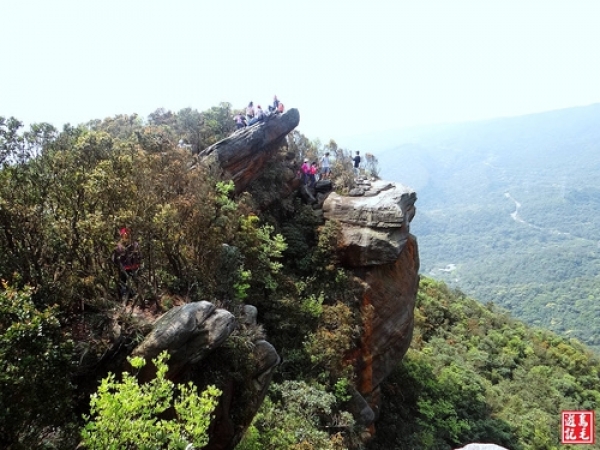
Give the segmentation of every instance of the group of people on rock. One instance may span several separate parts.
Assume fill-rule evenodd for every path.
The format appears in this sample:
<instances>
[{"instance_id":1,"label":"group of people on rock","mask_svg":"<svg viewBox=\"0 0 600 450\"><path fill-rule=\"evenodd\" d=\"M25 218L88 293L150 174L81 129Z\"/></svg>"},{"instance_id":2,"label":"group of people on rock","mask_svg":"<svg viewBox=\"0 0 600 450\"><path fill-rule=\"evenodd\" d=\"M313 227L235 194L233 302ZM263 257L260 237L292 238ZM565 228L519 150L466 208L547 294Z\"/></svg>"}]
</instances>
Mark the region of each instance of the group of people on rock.
<instances>
[{"instance_id":1,"label":"group of people on rock","mask_svg":"<svg viewBox=\"0 0 600 450\"><path fill-rule=\"evenodd\" d=\"M305 158L303 163L299 170L303 184L313 188L317 180L317 174L320 174L319 179L324 180L331 178L331 168L329 156L330 155L327 151L320 161L320 168L316 160L309 164L309 159Z\"/></svg>"},{"instance_id":2,"label":"group of people on rock","mask_svg":"<svg viewBox=\"0 0 600 450\"><path fill-rule=\"evenodd\" d=\"M317 180L317 174L319 174L319 180L326 180L331 178L331 170L330 153L328 152L320 159L320 165L314 160L311 164L308 158L305 158L303 163L300 168L299 172L298 172L302 180L303 184L309 187L314 187ZM352 159L354 172L355 176L359 176L360 170L361 156L358 150Z\"/></svg>"},{"instance_id":3,"label":"group of people on rock","mask_svg":"<svg viewBox=\"0 0 600 450\"><path fill-rule=\"evenodd\" d=\"M247 126L251 126L258 122L263 121L268 115L276 113L284 113L284 104L275 96L272 105L268 105L268 112L263 110L260 105L255 106L251 100L245 110L245 115L241 112L234 116L234 120L236 123L236 127L238 130Z\"/></svg>"}]
</instances>

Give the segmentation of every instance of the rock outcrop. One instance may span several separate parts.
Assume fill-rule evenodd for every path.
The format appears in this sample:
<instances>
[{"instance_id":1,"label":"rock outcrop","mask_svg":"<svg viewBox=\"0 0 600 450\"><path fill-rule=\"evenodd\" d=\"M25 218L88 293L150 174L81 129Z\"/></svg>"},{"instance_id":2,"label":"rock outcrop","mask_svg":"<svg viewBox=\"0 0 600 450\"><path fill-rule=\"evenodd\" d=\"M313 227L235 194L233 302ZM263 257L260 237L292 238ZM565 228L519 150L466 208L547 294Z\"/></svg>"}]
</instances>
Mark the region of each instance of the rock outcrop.
<instances>
[{"instance_id":1,"label":"rock outcrop","mask_svg":"<svg viewBox=\"0 0 600 450\"><path fill-rule=\"evenodd\" d=\"M416 193L404 186L396 183L377 181L369 185L365 183L353 197L330 193L323 206L325 220L338 220L342 225L342 240L339 244L338 251L342 264L351 269L363 282L362 306L363 316L363 332L360 346L349 358L356 368L358 391L374 411L368 415L362 401L355 396L354 409L363 418L377 418L379 403L379 387L407 351L411 341L414 323L414 308L419 278L419 258L416 238L409 233L409 224L415 214Z\"/></svg>"},{"instance_id":2,"label":"rock outcrop","mask_svg":"<svg viewBox=\"0 0 600 450\"><path fill-rule=\"evenodd\" d=\"M198 368L198 364L212 351L219 348L235 329L238 325L233 314L206 301L199 301L172 308L155 322L152 330L132 352L132 356L140 356L149 361L163 351L167 351L170 355L168 377L174 379L186 374L186 378L194 380L194 373ZM260 406L266 394L275 368L280 362L280 358L274 347L263 339L258 339L249 351L248 361L252 361L249 375L250 383L245 384L249 392L244 393L246 400L244 408L250 411L249 416L253 416ZM229 374L225 374L220 401L210 430L211 440L205 449L210 450L231 449L239 441L240 433L249 423L241 424L233 422L231 411L236 398L236 382ZM250 305L246 305L242 314L245 326L256 325L256 308ZM156 368L151 364L146 364L138 374L140 381L147 381L154 377Z\"/></svg>"},{"instance_id":3,"label":"rock outcrop","mask_svg":"<svg viewBox=\"0 0 600 450\"><path fill-rule=\"evenodd\" d=\"M409 236L409 224L415 214L416 193L400 184L382 181L377 181L365 188L361 188L362 196L341 196L335 193L331 193L322 205L325 218L340 221L343 225L343 242L339 252L343 264L349 267L365 267L395 263L405 246Z\"/></svg>"},{"instance_id":4,"label":"rock outcrop","mask_svg":"<svg viewBox=\"0 0 600 450\"><path fill-rule=\"evenodd\" d=\"M234 180L236 193L242 193L251 182L261 176L270 158L288 134L299 124L300 117L298 109L293 108L282 114L272 114L264 120L253 125L239 130L230 136L212 145L199 153L198 158L202 163L221 171L223 178Z\"/></svg>"},{"instance_id":5,"label":"rock outcrop","mask_svg":"<svg viewBox=\"0 0 600 450\"><path fill-rule=\"evenodd\" d=\"M134 350L131 356L140 356L150 360L165 350L170 354L169 370L172 375L187 365L194 364L201 360L210 351L220 346L235 329L235 319L232 313L223 309L219 309L211 303L206 301L190 303L172 308L157 320L152 330Z\"/></svg>"}]
</instances>

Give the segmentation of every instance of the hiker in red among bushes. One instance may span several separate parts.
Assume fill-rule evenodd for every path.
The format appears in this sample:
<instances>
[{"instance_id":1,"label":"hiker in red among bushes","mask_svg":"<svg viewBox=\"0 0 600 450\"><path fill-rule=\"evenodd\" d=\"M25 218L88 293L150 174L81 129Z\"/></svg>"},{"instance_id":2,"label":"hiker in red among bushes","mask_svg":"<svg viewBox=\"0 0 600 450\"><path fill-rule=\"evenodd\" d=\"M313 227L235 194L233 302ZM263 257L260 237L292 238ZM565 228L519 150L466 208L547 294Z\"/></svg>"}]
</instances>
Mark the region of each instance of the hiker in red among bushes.
<instances>
[{"instance_id":1,"label":"hiker in red among bushes","mask_svg":"<svg viewBox=\"0 0 600 450\"><path fill-rule=\"evenodd\" d=\"M119 269L119 297L122 298L128 294L135 295L128 287L128 279L136 277L137 273L141 266L142 259L138 241L132 241L130 229L124 227L119 230L120 239L115 248L111 257L112 261Z\"/></svg>"}]
</instances>

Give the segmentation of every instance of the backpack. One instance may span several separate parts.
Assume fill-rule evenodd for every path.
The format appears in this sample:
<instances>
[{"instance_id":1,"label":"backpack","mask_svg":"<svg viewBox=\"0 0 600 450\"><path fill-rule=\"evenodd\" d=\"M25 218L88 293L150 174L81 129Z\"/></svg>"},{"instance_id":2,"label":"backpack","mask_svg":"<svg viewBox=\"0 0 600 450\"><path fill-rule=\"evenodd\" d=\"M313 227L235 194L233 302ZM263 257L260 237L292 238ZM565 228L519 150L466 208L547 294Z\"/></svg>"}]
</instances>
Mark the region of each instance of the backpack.
<instances>
[{"instance_id":1,"label":"backpack","mask_svg":"<svg viewBox=\"0 0 600 450\"><path fill-rule=\"evenodd\" d=\"M130 244L125 247L120 244L117 247L117 248L113 254L113 260L116 264L121 266L125 270L137 270L141 266L142 258L138 243L135 242Z\"/></svg>"}]
</instances>

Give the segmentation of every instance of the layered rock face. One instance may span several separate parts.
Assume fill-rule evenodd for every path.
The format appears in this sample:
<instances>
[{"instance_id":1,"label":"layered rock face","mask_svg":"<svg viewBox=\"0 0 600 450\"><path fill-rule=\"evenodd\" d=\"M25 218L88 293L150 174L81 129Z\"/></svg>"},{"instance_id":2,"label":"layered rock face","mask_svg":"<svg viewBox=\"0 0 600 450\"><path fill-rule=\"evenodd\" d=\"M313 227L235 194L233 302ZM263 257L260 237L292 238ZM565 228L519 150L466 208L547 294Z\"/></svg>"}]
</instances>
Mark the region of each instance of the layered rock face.
<instances>
[{"instance_id":1,"label":"layered rock face","mask_svg":"<svg viewBox=\"0 0 600 450\"><path fill-rule=\"evenodd\" d=\"M419 257L416 238L409 233L409 225L415 214L416 193L403 185L378 180L370 185L364 185L357 197L342 196L330 193L323 206L325 220L337 220L342 223L342 241L339 245L338 251L342 264L351 269L363 282L364 289L362 298L363 330L360 347L349 358L356 368L358 382L357 389L372 410L370 415L359 399L355 399L355 412L359 412L365 425L369 425L369 418L376 419L379 405L379 386L403 357L411 342L414 323L414 308L418 286Z\"/></svg>"}]
</instances>

